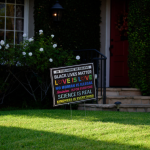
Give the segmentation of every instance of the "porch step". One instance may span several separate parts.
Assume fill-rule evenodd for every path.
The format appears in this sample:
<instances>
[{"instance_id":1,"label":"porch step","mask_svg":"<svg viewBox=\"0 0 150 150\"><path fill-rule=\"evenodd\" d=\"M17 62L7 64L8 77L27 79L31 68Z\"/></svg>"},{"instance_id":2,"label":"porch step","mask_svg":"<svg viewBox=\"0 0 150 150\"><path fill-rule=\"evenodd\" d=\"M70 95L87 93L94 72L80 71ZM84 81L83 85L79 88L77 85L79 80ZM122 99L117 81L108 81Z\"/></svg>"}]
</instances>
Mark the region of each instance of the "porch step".
<instances>
[{"instance_id":1,"label":"porch step","mask_svg":"<svg viewBox=\"0 0 150 150\"><path fill-rule=\"evenodd\" d=\"M78 109L80 110L84 110L84 106L86 109L87 110L91 110L108 111L117 111L116 105L114 103L118 101L121 102L120 109L120 111L131 112L150 112L150 96L141 96L141 93L139 89L133 88L106 88L106 104L103 104L103 98L102 96L98 96L98 104L84 104L79 104ZM99 89L99 91L98 95L102 94L101 93L100 90L102 89Z\"/></svg>"},{"instance_id":2,"label":"porch step","mask_svg":"<svg viewBox=\"0 0 150 150\"><path fill-rule=\"evenodd\" d=\"M139 89L135 88L106 88L106 96L111 96L109 95L114 96L141 96L141 91ZM99 93L97 94L101 95L101 90L99 87Z\"/></svg>"},{"instance_id":3,"label":"porch step","mask_svg":"<svg viewBox=\"0 0 150 150\"><path fill-rule=\"evenodd\" d=\"M85 107L84 104L79 104L78 106L78 110L82 110L86 109L86 110L101 111L117 111L117 109L115 104L85 104ZM138 104L140 105L136 104L121 104L120 107L120 111L125 112L150 112L150 104L146 105L148 104L144 105L146 104Z\"/></svg>"},{"instance_id":4,"label":"porch step","mask_svg":"<svg viewBox=\"0 0 150 150\"><path fill-rule=\"evenodd\" d=\"M150 104L150 96L106 96L106 104L113 104L117 101L121 102L121 104ZM101 104L103 103L102 97L100 96L98 97L99 99L98 103Z\"/></svg>"}]
</instances>

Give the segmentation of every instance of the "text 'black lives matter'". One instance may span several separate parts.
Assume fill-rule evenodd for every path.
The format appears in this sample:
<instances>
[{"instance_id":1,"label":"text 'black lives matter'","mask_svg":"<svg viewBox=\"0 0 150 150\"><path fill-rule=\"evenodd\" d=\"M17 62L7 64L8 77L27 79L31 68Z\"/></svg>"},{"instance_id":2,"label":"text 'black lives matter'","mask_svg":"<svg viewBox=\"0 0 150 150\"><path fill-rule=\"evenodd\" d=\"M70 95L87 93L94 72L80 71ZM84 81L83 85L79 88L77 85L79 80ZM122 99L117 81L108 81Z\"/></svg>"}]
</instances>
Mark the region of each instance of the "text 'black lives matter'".
<instances>
[{"instance_id":1,"label":"text 'black lives matter'","mask_svg":"<svg viewBox=\"0 0 150 150\"><path fill-rule=\"evenodd\" d=\"M89 100L93 100L96 99L95 83L94 68L93 63L86 63L88 64L83 64L70 66L54 68L50 68L50 75L52 84L53 102L53 106L66 105L64 104L73 103L77 103Z\"/></svg>"}]
</instances>

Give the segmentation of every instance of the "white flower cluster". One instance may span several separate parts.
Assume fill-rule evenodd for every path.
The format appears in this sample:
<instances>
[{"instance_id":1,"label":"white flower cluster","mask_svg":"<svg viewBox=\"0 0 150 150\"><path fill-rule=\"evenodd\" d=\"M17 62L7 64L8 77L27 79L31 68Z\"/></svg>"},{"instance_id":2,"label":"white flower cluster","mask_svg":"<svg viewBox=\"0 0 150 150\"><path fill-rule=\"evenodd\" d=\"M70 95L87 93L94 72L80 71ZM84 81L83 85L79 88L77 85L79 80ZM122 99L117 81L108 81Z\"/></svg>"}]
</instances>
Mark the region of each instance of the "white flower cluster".
<instances>
[{"instance_id":1,"label":"white flower cluster","mask_svg":"<svg viewBox=\"0 0 150 150\"><path fill-rule=\"evenodd\" d=\"M28 55L31 56L32 56L32 52L29 52Z\"/></svg>"},{"instance_id":2,"label":"white flower cluster","mask_svg":"<svg viewBox=\"0 0 150 150\"><path fill-rule=\"evenodd\" d=\"M40 48L39 51L42 52L45 50L42 48Z\"/></svg>"},{"instance_id":3,"label":"white flower cluster","mask_svg":"<svg viewBox=\"0 0 150 150\"><path fill-rule=\"evenodd\" d=\"M51 37L54 38L54 35L52 33Z\"/></svg>"},{"instance_id":4,"label":"white flower cluster","mask_svg":"<svg viewBox=\"0 0 150 150\"><path fill-rule=\"evenodd\" d=\"M23 36L25 39L27 37L26 33L24 33Z\"/></svg>"},{"instance_id":5,"label":"white flower cluster","mask_svg":"<svg viewBox=\"0 0 150 150\"><path fill-rule=\"evenodd\" d=\"M22 53L25 57L26 53L26 52L22 52Z\"/></svg>"},{"instance_id":6,"label":"white flower cluster","mask_svg":"<svg viewBox=\"0 0 150 150\"><path fill-rule=\"evenodd\" d=\"M80 60L80 56L78 54L76 57L77 60Z\"/></svg>"},{"instance_id":7,"label":"white flower cluster","mask_svg":"<svg viewBox=\"0 0 150 150\"><path fill-rule=\"evenodd\" d=\"M6 44L5 49L8 49L9 48L9 44Z\"/></svg>"},{"instance_id":8,"label":"white flower cluster","mask_svg":"<svg viewBox=\"0 0 150 150\"><path fill-rule=\"evenodd\" d=\"M29 42L30 42L34 41L33 37L31 38L29 38Z\"/></svg>"},{"instance_id":9,"label":"white flower cluster","mask_svg":"<svg viewBox=\"0 0 150 150\"><path fill-rule=\"evenodd\" d=\"M31 56L33 55L32 52L29 52L28 55ZM22 52L22 56L23 54L25 57L26 53L27 52Z\"/></svg>"},{"instance_id":10,"label":"white flower cluster","mask_svg":"<svg viewBox=\"0 0 150 150\"><path fill-rule=\"evenodd\" d=\"M39 35L42 35L43 34L43 30L39 30Z\"/></svg>"},{"instance_id":11,"label":"white flower cluster","mask_svg":"<svg viewBox=\"0 0 150 150\"><path fill-rule=\"evenodd\" d=\"M43 34L43 30L39 30L39 35L42 35ZM53 46L53 48L56 48L57 46L57 44L54 44L52 42L50 43L54 45ZM18 61L16 65L17 66L21 66L21 63ZM30 42L34 41L33 37L28 40ZM25 58L26 55L26 52L22 52L22 54ZM39 51L42 52L44 51L44 48L40 48ZM27 37L26 33L24 33L23 36L25 39ZM31 56L33 55L32 52L29 52L28 55ZM51 62L53 62L53 59L51 58L48 60ZM24 48L28 45L26 43L26 46L25 44L23 48L26 49ZM51 37L54 38L54 36L52 33ZM1 46L0 48L1 50ZM2 41L2 43L3 43L3 42ZM1 43L1 45L2 45L2 44Z\"/></svg>"},{"instance_id":12,"label":"white flower cluster","mask_svg":"<svg viewBox=\"0 0 150 150\"><path fill-rule=\"evenodd\" d=\"M53 48L56 48L57 46L57 44L53 44Z\"/></svg>"},{"instance_id":13,"label":"white flower cluster","mask_svg":"<svg viewBox=\"0 0 150 150\"><path fill-rule=\"evenodd\" d=\"M51 58L48 60L51 62L53 62L53 59Z\"/></svg>"},{"instance_id":14,"label":"white flower cluster","mask_svg":"<svg viewBox=\"0 0 150 150\"><path fill-rule=\"evenodd\" d=\"M8 49L10 47L9 44L6 44L6 46L4 40L1 40L0 43L0 48L1 50L3 45L4 46L5 44L5 49Z\"/></svg>"},{"instance_id":15,"label":"white flower cluster","mask_svg":"<svg viewBox=\"0 0 150 150\"><path fill-rule=\"evenodd\" d=\"M2 46L6 43L2 40L1 39L0 43Z\"/></svg>"},{"instance_id":16,"label":"white flower cluster","mask_svg":"<svg viewBox=\"0 0 150 150\"><path fill-rule=\"evenodd\" d=\"M8 49L10 47L9 44L6 44L6 46L4 40L1 40L0 43L0 49L2 49L2 46L5 46L5 49ZM18 61L17 60L16 66L22 66L22 64ZM29 38L28 40L29 42L33 42L34 40L33 36L32 38ZM2 61L4 62L0 64L3 65L7 64L8 61ZM40 35L43 34L43 30L39 30L39 33ZM23 38L26 38L27 36L27 35L25 32L23 35ZM53 44L53 48L56 48L57 46L57 44L50 43ZM26 52L22 52L22 54L25 58L26 55ZM44 48L40 48L39 51L42 52L44 51ZM25 50L25 47L29 44L28 43L24 44L23 50L24 48ZM33 55L32 52L29 52L28 55L31 56ZM50 57L49 62L53 62L53 59L51 58ZM52 33L51 37L54 38L54 36ZM2 60L4 59L2 58L1 58Z\"/></svg>"}]
</instances>

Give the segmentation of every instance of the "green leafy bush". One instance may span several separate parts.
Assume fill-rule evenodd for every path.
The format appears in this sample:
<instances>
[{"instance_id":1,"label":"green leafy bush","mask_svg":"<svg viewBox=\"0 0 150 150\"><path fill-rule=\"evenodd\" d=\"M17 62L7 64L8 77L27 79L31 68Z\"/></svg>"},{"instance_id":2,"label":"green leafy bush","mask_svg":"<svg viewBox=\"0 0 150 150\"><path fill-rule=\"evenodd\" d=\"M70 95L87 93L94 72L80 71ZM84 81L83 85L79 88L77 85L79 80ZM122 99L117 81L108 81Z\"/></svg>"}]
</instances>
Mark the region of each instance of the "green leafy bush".
<instances>
[{"instance_id":1,"label":"green leafy bush","mask_svg":"<svg viewBox=\"0 0 150 150\"><path fill-rule=\"evenodd\" d=\"M79 49L95 49L99 50L100 48L100 27L99 25L101 21L100 14L100 12L101 0L96 0L92 1L88 0L60 0L59 3L63 6L64 10L62 20L57 27L52 20L51 10L49 9L54 5L56 1L54 0L48 1L50 0L35 0L34 12L35 26L35 33L38 33L38 30L42 28L44 32L44 34L50 35L52 33L56 35L54 38L57 42L60 47L62 44L64 49L72 50Z\"/></svg>"},{"instance_id":2,"label":"green leafy bush","mask_svg":"<svg viewBox=\"0 0 150 150\"><path fill-rule=\"evenodd\" d=\"M64 48L57 48L57 45L53 40L54 35L49 36L45 37L43 33L44 32L35 38L37 39L35 41L34 38L26 39L25 37L24 40L20 45L12 46L10 48L9 44L1 44L0 58L2 58L0 61L1 64L4 65L13 66L11 65L20 66L26 66L31 69L32 69L37 72L41 72L48 68L62 66L66 65L71 65L76 63L75 56L73 56L73 52L67 52L69 51L62 49ZM1 43L6 43L3 41L1 41Z\"/></svg>"},{"instance_id":3,"label":"green leafy bush","mask_svg":"<svg viewBox=\"0 0 150 150\"><path fill-rule=\"evenodd\" d=\"M52 104L51 91L51 86L50 73L49 68L71 65L78 63L75 56L74 56L72 51L69 51L62 48L57 47L57 43L53 41L54 35L48 36L44 36L43 31L44 30L40 30L38 35L36 35L36 39L32 38L28 39L27 40L24 33L24 41L18 45L12 45L6 44L2 39L0 42L0 47L1 49L0 54L0 58L1 69L3 66L3 73L6 76L1 76L0 83L5 86L0 86L0 105L4 101L5 95L9 95L9 93L15 93L9 99L14 99L14 101L8 99L10 105L12 103L18 105L18 99L23 99L21 104L25 106L31 105L37 107L33 104L40 106L43 101L46 100L46 105ZM16 92L12 91L18 86L18 83L21 88L19 87ZM6 91L3 87L7 87ZM23 97L27 96L26 99ZM5 74L4 72L5 69Z\"/></svg>"},{"instance_id":4,"label":"green leafy bush","mask_svg":"<svg viewBox=\"0 0 150 150\"><path fill-rule=\"evenodd\" d=\"M150 95L150 9L149 11L150 5L150 0L130 0L129 9L128 22L129 30L128 34L129 48L129 56L128 60L129 66L129 70L130 84L131 86L136 88L140 88L144 96L145 95Z\"/></svg>"}]
</instances>

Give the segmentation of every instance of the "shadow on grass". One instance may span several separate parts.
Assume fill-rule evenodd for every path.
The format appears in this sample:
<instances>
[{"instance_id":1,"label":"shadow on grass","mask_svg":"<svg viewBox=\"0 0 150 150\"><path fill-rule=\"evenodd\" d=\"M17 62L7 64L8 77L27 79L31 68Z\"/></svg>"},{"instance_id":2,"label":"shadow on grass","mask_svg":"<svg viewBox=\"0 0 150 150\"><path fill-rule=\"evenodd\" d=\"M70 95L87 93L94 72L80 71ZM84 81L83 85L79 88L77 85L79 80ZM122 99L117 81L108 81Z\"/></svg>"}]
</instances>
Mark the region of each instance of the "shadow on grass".
<instances>
[{"instance_id":1,"label":"shadow on grass","mask_svg":"<svg viewBox=\"0 0 150 150\"><path fill-rule=\"evenodd\" d=\"M72 119L71 116L71 111L69 110L51 109L53 110L22 110L6 111L2 111L0 112L0 116L8 115L21 116L27 116L32 118L33 117L45 118L62 119L66 119L71 120L69 119L76 120L83 120L84 118L84 121L93 121L110 122L122 124L139 125L150 125L150 116L149 118L150 113L141 113L135 112L137 113L121 112L103 111L86 111L86 117L85 115L85 111L75 110L72 111Z\"/></svg>"},{"instance_id":2,"label":"shadow on grass","mask_svg":"<svg viewBox=\"0 0 150 150\"><path fill-rule=\"evenodd\" d=\"M54 150L52 149L60 150L58 149L67 150L71 150L69 149L76 150L85 150L83 149L90 150L116 150L130 150L128 149L134 150L138 149L143 150L149 150L145 147L136 145L118 144L116 140L116 142L107 142L100 140L91 140L83 137L79 137L72 135L62 134L50 132L41 131L12 127L8 127L0 126L0 149L3 150L14 150L27 149L27 150L31 149L50 150L48 149Z\"/></svg>"}]
</instances>

